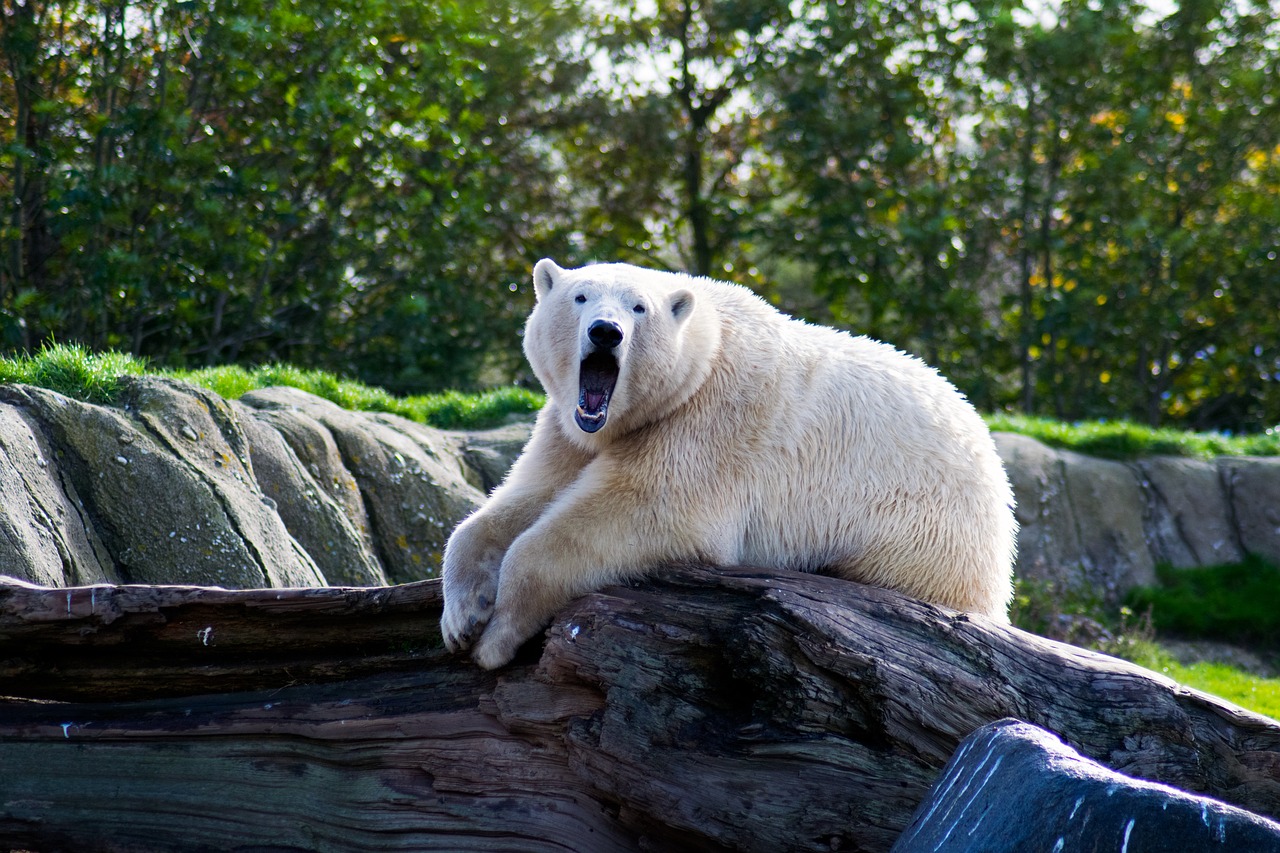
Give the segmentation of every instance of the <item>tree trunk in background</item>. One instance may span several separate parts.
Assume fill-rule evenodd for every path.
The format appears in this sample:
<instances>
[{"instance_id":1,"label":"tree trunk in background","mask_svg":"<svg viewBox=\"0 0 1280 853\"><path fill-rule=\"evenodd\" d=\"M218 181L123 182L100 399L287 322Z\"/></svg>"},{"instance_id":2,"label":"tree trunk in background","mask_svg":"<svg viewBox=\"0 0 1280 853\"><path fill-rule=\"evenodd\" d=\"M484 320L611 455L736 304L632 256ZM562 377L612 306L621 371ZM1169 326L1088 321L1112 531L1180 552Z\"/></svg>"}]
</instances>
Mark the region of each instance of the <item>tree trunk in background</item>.
<instances>
[{"instance_id":1,"label":"tree trunk in background","mask_svg":"<svg viewBox=\"0 0 1280 853\"><path fill-rule=\"evenodd\" d=\"M183 587L0 588L0 697L0 837L16 848L186 850L246 847L407 850L888 850L962 738L985 723L1011 716L1043 726L1117 771L1211 795L1274 818L1280 815L1280 724L1190 690L1139 667L857 584L816 576L686 568L639 586L611 588L576 600L508 668L490 674L440 648L438 581L385 588L232 591Z\"/></svg>"},{"instance_id":2,"label":"tree trunk in background","mask_svg":"<svg viewBox=\"0 0 1280 853\"><path fill-rule=\"evenodd\" d=\"M39 68L43 35L35 3L17 4L0 18L0 47L13 88L12 139L0 141L11 145L12 165L8 173L10 209L6 212L9 228L5 243L4 271L0 275L0 310L13 310L14 299L24 290L38 291L52 285L46 281L43 267L49 253L48 221L45 211L48 119L35 108L46 95L42 92ZM22 346L31 346L24 329Z\"/></svg>"}]
</instances>

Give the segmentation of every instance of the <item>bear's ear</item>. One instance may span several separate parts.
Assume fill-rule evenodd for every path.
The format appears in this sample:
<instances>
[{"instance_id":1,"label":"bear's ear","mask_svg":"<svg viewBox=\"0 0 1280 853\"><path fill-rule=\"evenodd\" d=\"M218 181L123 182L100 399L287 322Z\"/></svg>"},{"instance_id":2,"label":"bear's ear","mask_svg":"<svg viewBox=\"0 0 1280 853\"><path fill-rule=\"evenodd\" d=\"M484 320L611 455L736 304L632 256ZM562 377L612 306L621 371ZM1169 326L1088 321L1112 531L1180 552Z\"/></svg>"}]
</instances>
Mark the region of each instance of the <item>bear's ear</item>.
<instances>
[{"instance_id":1,"label":"bear's ear","mask_svg":"<svg viewBox=\"0 0 1280 853\"><path fill-rule=\"evenodd\" d=\"M556 281L563 271L554 261L545 257L537 262L533 271L533 280L536 298L540 300L550 293Z\"/></svg>"},{"instance_id":2,"label":"bear's ear","mask_svg":"<svg viewBox=\"0 0 1280 853\"><path fill-rule=\"evenodd\" d=\"M684 322L690 315L693 309L695 302L693 293L685 288L672 293L670 296L670 308L672 315L678 324Z\"/></svg>"}]
</instances>

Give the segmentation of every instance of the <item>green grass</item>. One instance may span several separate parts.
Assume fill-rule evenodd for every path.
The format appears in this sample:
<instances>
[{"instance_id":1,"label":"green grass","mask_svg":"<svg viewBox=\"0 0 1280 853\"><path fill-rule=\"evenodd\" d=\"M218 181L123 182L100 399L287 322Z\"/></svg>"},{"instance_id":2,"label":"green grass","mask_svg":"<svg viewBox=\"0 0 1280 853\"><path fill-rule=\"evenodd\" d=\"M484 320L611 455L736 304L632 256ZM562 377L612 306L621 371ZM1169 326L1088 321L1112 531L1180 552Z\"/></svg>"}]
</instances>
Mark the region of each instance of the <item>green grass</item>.
<instances>
[{"instance_id":1,"label":"green grass","mask_svg":"<svg viewBox=\"0 0 1280 853\"><path fill-rule=\"evenodd\" d=\"M277 364L250 368L235 366L208 368L190 371L170 371L165 374L203 386L228 399L235 399L252 390L281 385L301 389L351 410L387 412L444 429L479 428L499 423L512 413L525 414L535 412L543 406L544 398L536 392L524 388L506 387L478 393L446 392L435 394L398 397L382 389L337 377L327 372Z\"/></svg>"},{"instance_id":2,"label":"green grass","mask_svg":"<svg viewBox=\"0 0 1280 853\"><path fill-rule=\"evenodd\" d=\"M47 388L69 397L95 403L111 403L119 396L120 377L148 374L171 377L205 387L226 398L235 399L253 390L280 385L302 389L351 410L387 412L444 429L477 429L501 423L508 415L534 413L544 404L543 396L524 388L506 387L473 394L452 391L436 394L399 397L388 392L318 370L307 370L287 365L267 365L251 368L233 366L186 370L150 369L144 360L120 353L92 353L77 345L51 345L34 354L0 359L0 383L22 383Z\"/></svg>"},{"instance_id":3,"label":"green grass","mask_svg":"<svg viewBox=\"0 0 1280 853\"><path fill-rule=\"evenodd\" d=\"M1245 645L1266 633L1257 626L1272 624L1276 618L1276 569L1253 559L1242 566L1173 572L1185 582L1174 581L1171 590L1158 589L1129 597L1130 606L1108 609L1096 592L1058 589L1053 584L1023 579L1017 581L1011 615L1012 622L1023 630L1106 653L1162 673L1180 683L1280 720L1280 679L1261 677L1218 662L1179 663L1160 643L1157 630L1189 638L1228 638ZM1221 616L1197 622L1187 621L1175 616L1184 609L1203 613L1217 611ZM1186 576L1204 572L1211 580L1186 583ZM1196 589L1203 590L1208 599L1196 599ZM1275 644L1252 647L1275 650ZM1240 575L1248 576L1248 583L1239 583Z\"/></svg>"},{"instance_id":4,"label":"green grass","mask_svg":"<svg viewBox=\"0 0 1280 853\"><path fill-rule=\"evenodd\" d=\"M1169 455L1202 458L1245 455L1268 456L1280 455L1280 427L1261 434L1235 436L1211 432L1194 432L1168 428L1154 428L1123 421L1090 421L1067 423L1046 418L996 413L985 418L991 430L1019 433L1035 438L1049 445L1103 458L1124 460L1156 455Z\"/></svg>"},{"instance_id":5,"label":"green grass","mask_svg":"<svg viewBox=\"0 0 1280 853\"><path fill-rule=\"evenodd\" d=\"M112 352L99 354L90 352L79 346L54 345L45 347L35 354L0 359L0 383L22 383L42 387L74 398L97 403L110 403L119 391L119 377L126 375L140 375L146 372L146 363L134 356Z\"/></svg>"},{"instance_id":6,"label":"green grass","mask_svg":"<svg viewBox=\"0 0 1280 853\"><path fill-rule=\"evenodd\" d=\"M1270 649L1280 649L1280 568L1253 555L1238 564L1179 570L1162 565L1157 567L1158 586L1136 588L1127 595L1126 604L1136 611L1150 610L1153 624L1157 631L1181 636L1209 638Z\"/></svg>"},{"instance_id":7,"label":"green grass","mask_svg":"<svg viewBox=\"0 0 1280 853\"><path fill-rule=\"evenodd\" d=\"M1222 663L1206 662L1183 665L1154 643L1136 643L1131 652L1120 655L1148 669L1162 673L1182 684L1222 698L1248 709L1280 720L1280 679L1258 677Z\"/></svg>"}]
</instances>

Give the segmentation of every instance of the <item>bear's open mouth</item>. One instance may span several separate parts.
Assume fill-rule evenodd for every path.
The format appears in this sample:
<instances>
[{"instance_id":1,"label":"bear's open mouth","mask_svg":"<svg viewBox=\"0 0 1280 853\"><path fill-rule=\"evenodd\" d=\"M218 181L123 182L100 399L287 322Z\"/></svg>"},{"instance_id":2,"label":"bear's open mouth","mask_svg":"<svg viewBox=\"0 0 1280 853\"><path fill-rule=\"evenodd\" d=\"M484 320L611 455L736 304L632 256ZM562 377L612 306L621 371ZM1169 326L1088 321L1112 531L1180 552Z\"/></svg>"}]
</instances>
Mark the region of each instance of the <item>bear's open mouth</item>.
<instances>
[{"instance_id":1,"label":"bear's open mouth","mask_svg":"<svg viewBox=\"0 0 1280 853\"><path fill-rule=\"evenodd\" d=\"M580 367L580 393L575 416L576 423L584 432L593 433L597 431L605 424L609 402L618 378L619 366L616 358L610 351L595 351L582 360Z\"/></svg>"}]
</instances>

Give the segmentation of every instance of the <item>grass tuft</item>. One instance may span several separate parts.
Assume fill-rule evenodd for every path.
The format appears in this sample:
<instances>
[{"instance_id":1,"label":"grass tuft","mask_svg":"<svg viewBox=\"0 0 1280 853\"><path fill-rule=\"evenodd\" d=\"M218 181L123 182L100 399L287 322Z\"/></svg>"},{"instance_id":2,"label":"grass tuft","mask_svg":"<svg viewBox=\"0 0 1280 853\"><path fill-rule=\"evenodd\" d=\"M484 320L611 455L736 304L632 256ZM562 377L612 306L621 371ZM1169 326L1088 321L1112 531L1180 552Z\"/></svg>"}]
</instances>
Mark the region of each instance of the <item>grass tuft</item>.
<instances>
[{"instance_id":1,"label":"grass tuft","mask_svg":"<svg viewBox=\"0 0 1280 853\"><path fill-rule=\"evenodd\" d=\"M985 417L991 430L1017 433L1035 438L1051 446L1102 458L1128 460L1145 456L1168 455L1207 459L1222 456L1280 456L1280 429L1264 434L1234 436L1221 433L1185 431L1171 428L1154 428L1125 421L1088 421L1068 423L1047 418L1005 414L996 414Z\"/></svg>"},{"instance_id":2,"label":"grass tuft","mask_svg":"<svg viewBox=\"0 0 1280 853\"><path fill-rule=\"evenodd\" d=\"M146 362L134 356L115 352L92 353L79 345L45 345L37 353L0 360L0 383L22 383L42 387L70 397L96 403L111 403L119 392L119 377L126 375L140 375L146 372Z\"/></svg>"},{"instance_id":3,"label":"grass tuft","mask_svg":"<svg viewBox=\"0 0 1280 853\"><path fill-rule=\"evenodd\" d=\"M113 403L119 396L120 376L152 374L183 380L209 389L227 399L236 399L253 390L280 385L302 389L350 410L388 412L443 429L479 429L499 424L512 414L530 414L542 408L544 396L528 389L509 387L473 394L451 391L438 394L398 397L384 390L339 377L325 371L304 369L280 363L249 368L234 365L190 370L150 370L144 360L117 352L93 353L78 345L47 345L35 354L0 358L0 383L23 383L45 388L73 398L94 403Z\"/></svg>"},{"instance_id":4,"label":"grass tuft","mask_svg":"<svg viewBox=\"0 0 1280 853\"><path fill-rule=\"evenodd\" d=\"M421 419L439 427L449 429L462 429L473 423L494 423L502 421L508 414L517 413L525 414L536 412L543 406L545 399L541 394L527 389L515 387L505 387L477 394L464 394L457 392L448 392L422 399L417 403Z\"/></svg>"},{"instance_id":5,"label":"grass tuft","mask_svg":"<svg viewBox=\"0 0 1280 853\"><path fill-rule=\"evenodd\" d=\"M190 371L171 371L168 375L203 386L228 399L235 399L252 390L275 386L287 386L306 391L350 410L391 413L442 429L478 429L499 424L512 414L528 414L538 411L544 403L544 396L528 389L508 387L477 393L451 391L435 394L398 397L383 389L340 378L326 371L301 369L290 365L274 364L249 369L237 366L216 367Z\"/></svg>"}]
</instances>

